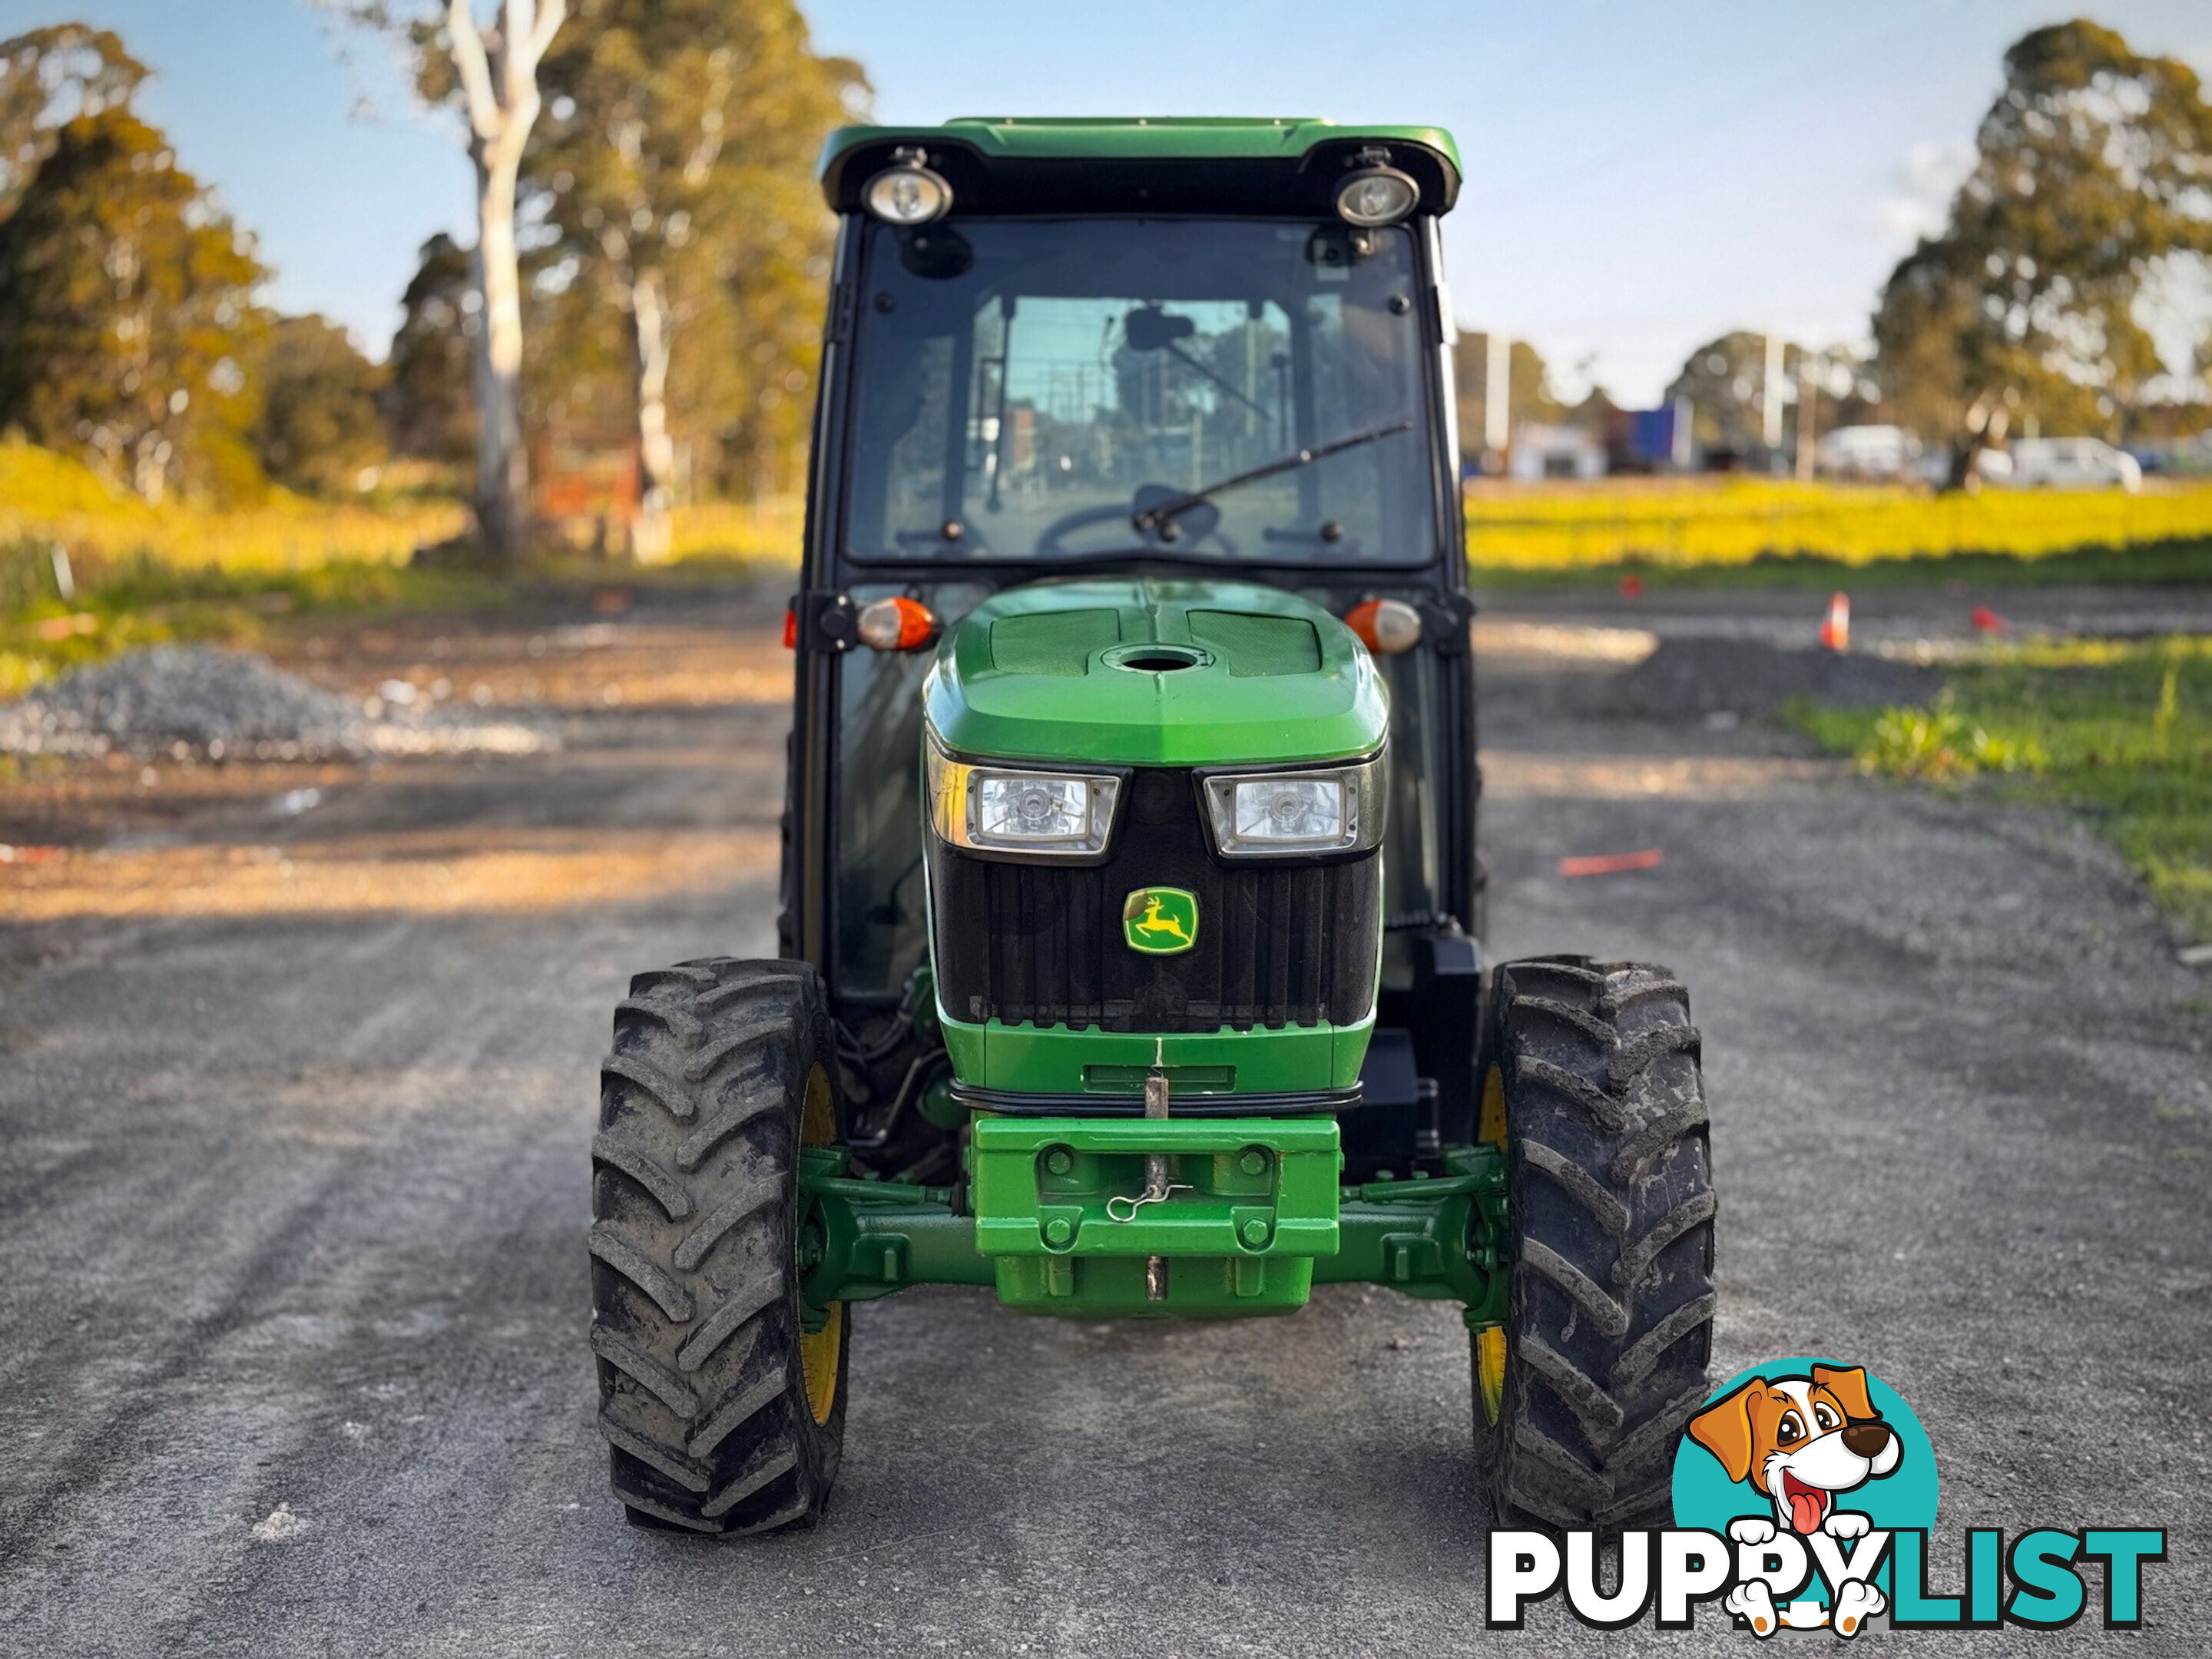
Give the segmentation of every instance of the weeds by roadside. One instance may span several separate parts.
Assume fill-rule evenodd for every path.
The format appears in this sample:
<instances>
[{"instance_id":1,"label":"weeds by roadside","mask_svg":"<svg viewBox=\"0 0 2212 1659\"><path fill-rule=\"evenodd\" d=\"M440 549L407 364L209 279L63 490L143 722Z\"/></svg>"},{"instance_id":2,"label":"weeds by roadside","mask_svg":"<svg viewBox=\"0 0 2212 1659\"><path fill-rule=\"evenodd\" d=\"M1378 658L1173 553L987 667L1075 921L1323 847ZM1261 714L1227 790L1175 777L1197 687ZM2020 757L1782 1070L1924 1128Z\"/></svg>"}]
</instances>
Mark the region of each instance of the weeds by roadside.
<instances>
[{"instance_id":1,"label":"weeds by roadside","mask_svg":"<svg viewBox=\"0 0 2212 1659\"><path fill-rule=\"evenodd\" d=\"M1790 706L1788 720L1832 750L1852 755L1869 771L1943 784L1976 783L2011 798L2063 804L2085 813L2144 876L2154 896L2191 938L2212 939L2212 636L2172 636L2157 640L2033 641L2000 647L1950 671L1946 695L1932 708L1867 711Z\"/></svg>"}]
</instances>

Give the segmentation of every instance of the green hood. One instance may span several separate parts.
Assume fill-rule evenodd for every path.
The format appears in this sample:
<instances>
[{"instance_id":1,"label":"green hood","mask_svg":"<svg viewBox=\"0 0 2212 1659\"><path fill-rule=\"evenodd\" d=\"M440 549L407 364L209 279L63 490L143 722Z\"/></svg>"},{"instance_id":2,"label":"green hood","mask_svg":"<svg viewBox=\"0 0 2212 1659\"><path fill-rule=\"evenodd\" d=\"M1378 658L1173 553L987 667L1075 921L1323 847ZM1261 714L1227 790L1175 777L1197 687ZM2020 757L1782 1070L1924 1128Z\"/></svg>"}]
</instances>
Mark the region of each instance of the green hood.
<instances>
[{"instance_id":1,"label":"green hood","mask_svg":"<svg viewBox=\"0 0 2212 1659\"><path fill-rule=\"evenodd\" d=\"M1389 720L1384 687L1365 649L1340 621L1320 606L1273 587L1231 580L1121 579L1040 583L995 595L959 623L941 643L924 692L928 723L948 750L973 757L1119 764L1192 765L1320 762L1368 754L1382 743ZM1182 658L1191 665L1166 671L1147 665L1154 658Z\"/></svg>"}]
</instances>

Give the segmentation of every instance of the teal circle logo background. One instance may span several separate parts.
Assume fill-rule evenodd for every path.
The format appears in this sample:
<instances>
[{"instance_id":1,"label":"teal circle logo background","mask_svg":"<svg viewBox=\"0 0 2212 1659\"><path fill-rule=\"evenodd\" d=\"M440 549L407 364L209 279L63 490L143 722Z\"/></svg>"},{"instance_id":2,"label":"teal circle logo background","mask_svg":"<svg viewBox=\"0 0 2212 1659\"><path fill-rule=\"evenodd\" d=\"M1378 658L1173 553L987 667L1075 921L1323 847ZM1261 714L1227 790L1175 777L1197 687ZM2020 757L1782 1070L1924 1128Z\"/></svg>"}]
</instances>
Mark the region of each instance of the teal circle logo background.
<instances>
[{"instance_id":1,"label":"teal circle logo background","mask_svg":"<svg viewBox=\"0 0 2212 1659\"><path fill-rule=\"evenodd\" d=\"M1836 1498L1837 1509L1868 1515L1877 1529L1926 1529L1933 1527L1939 1504L1936 1462L1929 1437L1911 1409L1894 1390L1869 1370L1866 1378L1870 1404L1899 1437L1902 1450L1897 1468ZM1732 1483L1719 1460L1689 1436L1686 1426L1675 1455L1672 1480L1674 1516L1678 1528L1705 1528L1726 1536L1729 1522L1747 1515L1774 1521L1773 1504L1747 1482ZM1807 1378L1816 1364L1832 1369L1853 1369L1851 1362L1823 1357L1794 1357L1764 1362L1738 1373L1707 1397L1707 1406L1755 1379ZM1805 1594L1808 1599L1826 1601L1817 1575ZM1889 1589L1890 1565L1886 1560L1875 1582Z\"/></svg>"}]
</instances>

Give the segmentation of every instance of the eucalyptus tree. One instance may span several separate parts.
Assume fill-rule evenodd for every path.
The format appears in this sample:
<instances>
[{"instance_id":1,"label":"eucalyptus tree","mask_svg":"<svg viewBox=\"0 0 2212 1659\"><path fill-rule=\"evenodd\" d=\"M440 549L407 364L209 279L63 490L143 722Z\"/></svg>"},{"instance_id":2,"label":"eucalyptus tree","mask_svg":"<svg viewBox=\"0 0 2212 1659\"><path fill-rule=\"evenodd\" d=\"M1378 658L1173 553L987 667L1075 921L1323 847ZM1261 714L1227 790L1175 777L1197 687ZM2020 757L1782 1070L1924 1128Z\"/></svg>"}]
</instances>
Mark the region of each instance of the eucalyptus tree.
<instances>
[{"instance_id":1,"label":"eucalyptus tree","mask_svg":"<svg viewBox=\"0 0 2212 1659\"><path fill-rule=\"evenodd\" d=\"M1920 242L1889 277L1873 323L1888 404L1923 436L1954 446L1953 483L1972 485L1981 451L2002 441L2008 428L2033 415L2046 428L2123 432L2165 374L2147 313L2159 289L2171 283L2205 286L2212 244L2212 114L2194 71L2178 59L2137 55L2118 33L2081 20L2031 31L2006 52L2004 85L1978 127L1976 165L1954 197L1945 230Z\"/></svg>"},{"instance_id":2,"label":"eucalyptus tree","mask_svg":"<svg viewBox=\"0 0 2212 1659\"><path fill-rule=\"evenodd\" d=\"M527 549L530 516L529 466L523 428L524 298L517 221L517 188L525 155L543 108L538 69L568 17L568 0L497 0L490 22L479 18L477 0L322 0L329 10L402 41L411 57L416 90L428 103L457 112L476 177L477 240L472 268L481 304L474 343L474 386L477 408L476 512L484 549L495 560L512 560Z\"/></svg>"},{"instance_id":3,"label":"eucalyptus tree","mask_svg":"<svg viewBox=\"0 0 2212 1659\"><path fill-rule=\"evenodd\" d=\"M77 22L35 28L0 41L0 217L4 217L68 121L127 107L149 71L126 51L118 35Z\"/></svg>"},{"instance_id":4,"label":"eucalyptus tree","mask_svg":"<svg viewBox=\"0 0 2212 1659\"><path fill-rule=\"evenodd\" d=\"M0 223L0 427L18 427L39 444L82 453L118 483L156 503L179 481L221 493L250 490L260 476L249 440L255 392L246 372L267 321L257 296L269 273L195 178L179 165L165 136L119 106L109 104L63 123L42 141L43 155Z\"/></svg>"},{"instance_id":5,"label":"eucalyptus tree","mask_svg":"<svg viewBox=\"0 0 2212 1659\"><path fill-rule=\"evenodd\" d=\"M680 404L696 428L728 441L771 390L770 410L811 374L811 326L828 218L811 185L811 164L827 132L846 118L864 85L857 65L812 52L803 17L790 0L574 0L576 21L541 67L547 118L526 163L525 198L543 218L547 281L580 283L619 316L642 487L632 549L642 558L665 556L678 464L672 404ZM679 342L698 348L688 376L679 378Z\"/></svg>"}]
</instances>

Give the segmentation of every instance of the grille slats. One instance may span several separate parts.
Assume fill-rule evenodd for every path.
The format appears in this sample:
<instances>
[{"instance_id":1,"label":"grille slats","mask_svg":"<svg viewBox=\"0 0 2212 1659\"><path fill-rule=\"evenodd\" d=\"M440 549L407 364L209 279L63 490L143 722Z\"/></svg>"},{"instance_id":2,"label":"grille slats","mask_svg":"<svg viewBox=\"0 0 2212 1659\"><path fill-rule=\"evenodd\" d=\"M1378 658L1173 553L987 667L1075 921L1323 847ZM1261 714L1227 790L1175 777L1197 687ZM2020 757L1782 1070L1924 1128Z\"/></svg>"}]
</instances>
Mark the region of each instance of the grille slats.
<instances>
[{"instance_id":1,"label":"grille slats","mask_svg":"<svg viewBox=\"0 0 2212 1659\"><path fill-rule=\"evenodd\" d=\"M1198 795L1187 772L1141 774L1106 863L1089 868L975 859L933 842L930 851L939 973L945 1007L957 1018L1170 1033L1327 1023L1354 1024L1371 1011L1381 904L1379 859L1373 854L1328 864L1232 864L1212 858L1198 819ZM1198 896L1200 921L1196 948L1172 957L1152 957L1131 950L1123 940L1120 909L1128 892L1151 884L1186 888Z\"/></svg>"}]
</instances>

